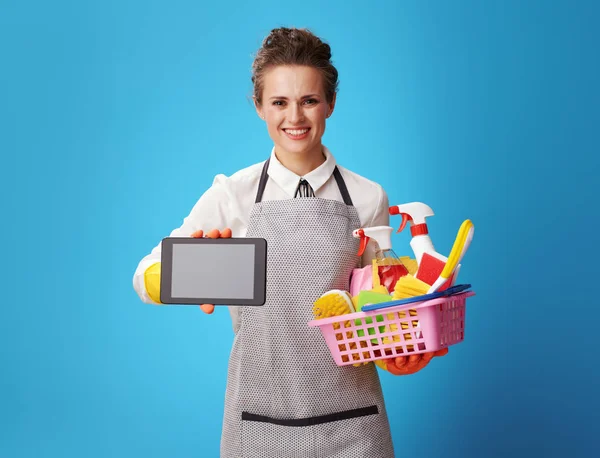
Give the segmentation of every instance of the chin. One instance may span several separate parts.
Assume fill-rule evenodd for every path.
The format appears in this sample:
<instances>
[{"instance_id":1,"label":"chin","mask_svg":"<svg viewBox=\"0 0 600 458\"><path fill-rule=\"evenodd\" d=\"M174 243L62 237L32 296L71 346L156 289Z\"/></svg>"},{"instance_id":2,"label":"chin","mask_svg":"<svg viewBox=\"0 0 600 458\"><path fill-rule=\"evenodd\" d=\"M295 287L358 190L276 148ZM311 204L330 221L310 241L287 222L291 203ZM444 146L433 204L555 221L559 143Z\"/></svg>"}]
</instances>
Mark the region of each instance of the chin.
<instances>
[{"instance_id":1,"label":"chin","mask_svg":"<svg viewBox=\"0 0 600 458\"><path fill-rule=\"evenodd\" d=\"M313 141L308 140L302 141L292 141L285 139L288 141L281 142L280 145L283 149L291 154L301 154L306 153L314 148L318 143Z\"/></svg>"}]
</instances>

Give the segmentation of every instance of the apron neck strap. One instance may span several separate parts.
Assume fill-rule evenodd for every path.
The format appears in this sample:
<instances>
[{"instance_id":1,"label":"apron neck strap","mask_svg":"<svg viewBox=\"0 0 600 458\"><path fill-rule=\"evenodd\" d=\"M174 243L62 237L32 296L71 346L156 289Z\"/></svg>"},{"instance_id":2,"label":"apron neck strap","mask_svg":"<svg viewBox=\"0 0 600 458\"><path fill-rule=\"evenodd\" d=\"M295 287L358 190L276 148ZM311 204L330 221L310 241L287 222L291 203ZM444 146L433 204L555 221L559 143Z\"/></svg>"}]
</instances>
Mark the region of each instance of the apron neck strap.
<instances>
[{"instance_id":1,"label":"apron neck strap","mask_svg":"<svg viewBox=\"0 0 600 458\"><path fill-rule=\"evenodd\" d=\"M334 169L333 174L336 180L339 189L343 199L344 203L349 206L353 206L353 204L348 191L344 180L337 166ZM263 167L258 188L255 202L257 203L261 202L268 178L268 170L270 159L270 157L265 163Z\"/></svg>"}]
</instances>

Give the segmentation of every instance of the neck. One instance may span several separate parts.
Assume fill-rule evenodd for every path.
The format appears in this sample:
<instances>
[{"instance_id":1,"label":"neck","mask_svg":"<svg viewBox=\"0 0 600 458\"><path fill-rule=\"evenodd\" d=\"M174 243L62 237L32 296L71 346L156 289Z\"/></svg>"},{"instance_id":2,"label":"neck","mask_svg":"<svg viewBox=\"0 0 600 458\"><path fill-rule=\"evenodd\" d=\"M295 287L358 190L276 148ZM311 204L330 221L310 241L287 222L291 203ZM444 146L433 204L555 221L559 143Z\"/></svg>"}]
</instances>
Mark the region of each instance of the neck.
<instances>
[{"instance_id":1,"label":"neck","mask_svg":"<svg viewBox=\"0 0 600 458\"><path fill-rule=\"evenodd\" d=\"M312 150L298 154L286 152L275 147L275 154L280 163L289 170L300 176L304 176L321 165L327 160L322 150L322 145L320 144Z\"/></svg>"}]
</instances>

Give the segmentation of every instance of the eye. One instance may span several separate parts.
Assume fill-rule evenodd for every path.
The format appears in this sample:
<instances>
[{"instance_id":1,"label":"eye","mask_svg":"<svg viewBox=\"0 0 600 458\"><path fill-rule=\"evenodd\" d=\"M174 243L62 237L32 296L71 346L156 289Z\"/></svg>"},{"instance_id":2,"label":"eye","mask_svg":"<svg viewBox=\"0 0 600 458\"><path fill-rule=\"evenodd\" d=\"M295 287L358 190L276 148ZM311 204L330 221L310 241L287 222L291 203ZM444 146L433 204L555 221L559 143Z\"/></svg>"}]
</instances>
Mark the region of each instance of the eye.
<instances>
[{"instance_id":1,"label":"eye","mask_svg":"<svg viewBox=\"0 0 600 458\"><path fill-rule=\"evenodd\" d=\"M312 99L308 99L304 102L307 104L311 105L319 103L319 101L317 99L311 98Z\"/></svg>"},{"instance_id":2,"label":"eye","mask_svg":"<svg viewBox=\"0 0 600 458\"><path fill-rule=\"evenodd\" d=\"M284 101L280 100L274 100L272 104L276 106L282 106L286 103Z\"/></svg>"}]
</instances>

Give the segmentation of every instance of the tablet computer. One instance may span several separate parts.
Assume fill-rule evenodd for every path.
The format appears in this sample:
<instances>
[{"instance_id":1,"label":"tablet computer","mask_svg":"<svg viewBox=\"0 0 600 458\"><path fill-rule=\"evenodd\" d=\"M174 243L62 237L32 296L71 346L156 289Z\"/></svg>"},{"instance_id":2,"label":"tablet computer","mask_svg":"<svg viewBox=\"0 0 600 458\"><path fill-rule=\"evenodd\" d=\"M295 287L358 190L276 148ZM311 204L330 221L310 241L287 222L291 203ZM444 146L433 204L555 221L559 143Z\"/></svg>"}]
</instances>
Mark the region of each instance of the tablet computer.
<instances>
[{"instance_id":1,"label":"tablet computer","mask_svg":"<svg viewBox=\"0 0 600 458\"><path fill-rule=\"evenodd\" d=\"M218 305L264 305L266 296L266 272L267 244L264 238L217 238L166 237L162 241L160 299L163 304L192 304L197 305L207 303Z\"/></svg>"}]
</instances>

